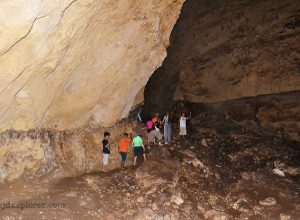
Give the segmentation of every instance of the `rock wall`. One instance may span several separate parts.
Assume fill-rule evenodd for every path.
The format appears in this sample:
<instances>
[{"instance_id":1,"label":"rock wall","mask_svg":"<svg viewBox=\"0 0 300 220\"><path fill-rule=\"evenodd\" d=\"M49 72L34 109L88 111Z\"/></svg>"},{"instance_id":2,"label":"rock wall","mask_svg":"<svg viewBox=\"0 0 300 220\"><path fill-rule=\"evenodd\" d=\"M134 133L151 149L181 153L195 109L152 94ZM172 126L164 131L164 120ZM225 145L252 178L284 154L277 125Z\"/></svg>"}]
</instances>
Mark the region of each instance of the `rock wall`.
<instances>
[{"instance_id":1,"label":"rock wall","mask_svg":"<svg viewBox=\"0 0 300 220\"><path fill-rule=\"evenodd\" d=\"M216 6L202 17L199 21L193 28L190 41L194 46L191 45L194 49L186 56L181 65L178 87L178 94L186 100L194 102L217 102L244 97L284 92L296 90L300 89L300 13L300 1L247 1L245 0L241 2L237 1L227 2Z\"/></svg>"},{"instance_id":2,"label":"rock wall","mask_svg":"<svg viewBox=\"0 0 300 220\"><path fill-rule=\"evenodd\" d=\"M168 49L168 56L164 61L162 66L152 75L148 84L145 89L145 113L152 113L156 111L164 112L170 108L173 99L191 102L211 103L252 96L300 90L300 46L300 2L295 0L280 1L276 0L258 1L247 0L237 1L212 1L206 0L202 1L190 0L184 4L180 18L172 31L170 47Z\"/></svg>"},{"instance_id":3,"label":"rock wall","mask_svg":"<svg viewBox=\"0 0 300 220\"><path fill-rule=\"evenodd\" d=\"M295 92L291 92L263 95L231 100L214 103L185 103L182 109L182 102L176 102L177 110L176 115L180 115L180 111L193 111L193 118L191 121L191 127L200 125L203 129L211 127L217 128L218 133L231 132L231 125L234 124L243 129L255 131L262 131L269 135L279 136L286 141L296 142L300 142L300 91ZM230 126L226 125L231 124Z\"/></svg>"},{"instance_id":4,"label":"rock wall","mask_svg":"<svg viewBox=\"0 0 300 220\"><path fill-rule=\"evenodd\" d=\"M166 56L166 49L169 44L169 35L178 17L184 0L167 0L161 1L153 0L129 1L113 0L77 0L47 1L33 0L21 2L14 0L1 0L0 6L0 132L8 129L21 130L48 128L53 128L61 130L81 127L86 125L101 126L112 126L120 119L126 117L135 103L135 97L145 85L149 77L157 67L159 67Z\"/></svg>"},{"instance_id":5,"label":"rock wall","mask_svg":"<svg viewBox=\"0 0 300 220\"><path fill-rule=\"evenodd\" d=\"M109 165L110 170L120 166L120 157L118 152L117 143L125 131L134 135L141 132L134 130L137 126L135 121L131 120L124 120L111 128L103 129L99 128L95 129L83 129L60 131L52 129L46 129L32 130L24 132L20 132L9 130L0 134L0 183L20 178L26 179L39 177L46 175L50 175L54 178L66 176L73 176L100 170L102 159L102 146L101 142L103 138L104 131L109 131L111 134L111 153ZM133 151L130 147L126 165L132 164L133 160Z\"/></svg>"}]
</instances>

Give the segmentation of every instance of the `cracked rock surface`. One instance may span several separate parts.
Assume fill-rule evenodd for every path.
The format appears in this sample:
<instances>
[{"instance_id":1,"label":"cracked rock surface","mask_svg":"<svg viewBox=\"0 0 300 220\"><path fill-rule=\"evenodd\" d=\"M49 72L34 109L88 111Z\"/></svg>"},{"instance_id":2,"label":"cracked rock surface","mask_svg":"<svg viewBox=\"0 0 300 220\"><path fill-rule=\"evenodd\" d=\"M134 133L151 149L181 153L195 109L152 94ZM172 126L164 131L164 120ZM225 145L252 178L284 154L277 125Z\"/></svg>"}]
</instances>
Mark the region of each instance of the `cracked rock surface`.
<instances>
[{"instance_id":1,"label":"cracked rock surface","mask_svg":"<svg viewBox=\"0 0 300 220\"><path fill-rule=\"evenodd\" d=\"M115 124L118 119L127 117L130 110L136 103L135 98L142 91L149 77L162 62L166 55L166 48L169 44L169 35L179 15L183 0L150 1L90 0L79 0L47 1L33 0L27 1L5 0L0 2L0 131L8 129L25 130L36 128L51 128L64 129L77 128L87 124L111 126Z\"/></svg>"}]
</instances>

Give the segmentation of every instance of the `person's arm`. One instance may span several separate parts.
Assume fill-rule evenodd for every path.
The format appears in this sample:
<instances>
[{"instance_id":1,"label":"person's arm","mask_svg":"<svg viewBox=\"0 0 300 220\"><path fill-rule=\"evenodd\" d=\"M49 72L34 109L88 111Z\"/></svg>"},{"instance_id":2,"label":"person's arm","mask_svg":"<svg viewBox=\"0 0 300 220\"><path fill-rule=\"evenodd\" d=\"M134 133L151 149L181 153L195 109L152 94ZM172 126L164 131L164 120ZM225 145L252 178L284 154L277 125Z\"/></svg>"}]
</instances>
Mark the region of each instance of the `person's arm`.
<instances>
[{"instance_id":1,"label":"person's arm","mask_svg":"<svg viewBox=\"0 0 300 220\"><path fill-rule=\"evenodd\" d=\"M185 118L189 120L191 117L191 111L190 114L188 118Z\"/></svg>"}]
</instances>

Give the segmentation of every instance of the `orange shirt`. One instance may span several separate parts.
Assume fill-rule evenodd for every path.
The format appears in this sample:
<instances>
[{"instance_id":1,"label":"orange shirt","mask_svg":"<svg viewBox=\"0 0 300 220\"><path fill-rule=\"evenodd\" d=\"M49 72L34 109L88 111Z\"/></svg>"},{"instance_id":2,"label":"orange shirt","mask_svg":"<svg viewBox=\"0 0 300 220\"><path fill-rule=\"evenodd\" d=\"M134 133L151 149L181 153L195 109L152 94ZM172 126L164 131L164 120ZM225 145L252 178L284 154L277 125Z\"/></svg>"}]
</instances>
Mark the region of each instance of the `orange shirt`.
<instances>
[{"instance_id":1,"label":"orange shirt","mask_svg":"<svg viewBox=\"0 0 300 220\"><path fill-rule=\"evenodd\" d=\"M129 144L131 141L131 139L127 138L123 138L118 142L119 152L123 152L127 153L128 152Z\"/></svg>"},{"instance_id":2,"label":"orange shirt","mask_svg":"<svg viewBox=\"0 0 300 220\"><path fill-rule=\"evenodd\" d=\"M153 124L154 124L158 121L158 117L154 117L152 120Z\"/></svg>"}]
</instances>

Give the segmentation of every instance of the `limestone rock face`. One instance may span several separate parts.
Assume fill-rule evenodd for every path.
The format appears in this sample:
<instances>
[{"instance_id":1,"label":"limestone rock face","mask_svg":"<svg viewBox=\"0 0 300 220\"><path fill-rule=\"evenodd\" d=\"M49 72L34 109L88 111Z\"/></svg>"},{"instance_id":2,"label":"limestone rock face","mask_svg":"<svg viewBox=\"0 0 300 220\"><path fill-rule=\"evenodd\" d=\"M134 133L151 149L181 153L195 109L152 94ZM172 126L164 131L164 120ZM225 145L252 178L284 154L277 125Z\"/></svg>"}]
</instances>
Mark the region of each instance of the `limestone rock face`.
<instances>
[{"instance_id":1,"label":"limestone rock face","mask_svg":"<svg viewBox=\"0 0 300 220\"><path fill-rule=\"evenodd\" d=\"M89 125L100 125L109 126L115 124L117 120L126 117L133 106L138 104L136 97L142 90L154 70L159 67L166 56L166 48L169 44L169 35L178 17L184 0L143 0L139 1L131 0L124 1L118 0L72 0L50 1L28 0L30 1L2 0L0 6L0 131L9 129L24 130L35 128L45 128L68 129Z\"/></svg>"},{"instance_id":2,"label":"limestone rock face","mask_svg":"<svg viewBox=\"0 0 300 220\"><path fill-rule=\"evenodd\" d=\"M90 172L99 171L102 163L102 146L101 142L103 137L104 129L102 128L62 131L51 129L46 129L23 131L17 131L9 130L0 133L0 183L14 180L19 178L28 179L34 178L46 175L51 175L51 177L56 178L67 176L72 176ZM109 165L109 169L114 169L120 166L120 157L118 152L117 143L125 131L129 133L135 133L136 121L124 120L114 127L104 130L112 133L111 140L112 145ZM132 164L133 160L133 150L130 148L126 165Z\"/></svg>"}]
</instances>

